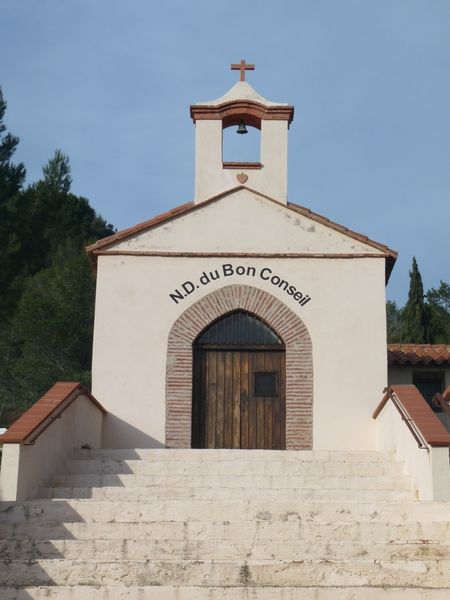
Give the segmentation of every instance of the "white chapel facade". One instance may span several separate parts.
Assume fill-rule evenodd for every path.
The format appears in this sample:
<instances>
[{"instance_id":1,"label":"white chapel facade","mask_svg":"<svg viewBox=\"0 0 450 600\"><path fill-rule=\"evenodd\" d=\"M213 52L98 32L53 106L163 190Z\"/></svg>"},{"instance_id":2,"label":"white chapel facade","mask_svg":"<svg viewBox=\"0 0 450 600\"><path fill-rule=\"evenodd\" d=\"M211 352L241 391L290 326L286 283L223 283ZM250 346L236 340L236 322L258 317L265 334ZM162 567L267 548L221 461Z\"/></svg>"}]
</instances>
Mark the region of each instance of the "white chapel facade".
<instances>
[{"instance_id":1,"label":"white chapel facade","mask_svg":"<svg viewBox=\"0 0 450 600\"><path fill-rule=\"evenodd\" d=\"M294 107L265 100L245 80L246 64L240 63L241 80L220 99L191 106L191 116L195 125L196 152L194 200L141 224L108 237L87 248L98 273L92 373L92 393L107 411L103 426L103 446L121 448L144 447L282 449L376 449L375 423L371 415L387 382L386 345L385 284L397 257L394 251L287 200L287 155L289 127L293 120ZM226 127L255 127L261 131L261 159L254 163L222 161L222 133Z\"/></svg>"}]
</instances>

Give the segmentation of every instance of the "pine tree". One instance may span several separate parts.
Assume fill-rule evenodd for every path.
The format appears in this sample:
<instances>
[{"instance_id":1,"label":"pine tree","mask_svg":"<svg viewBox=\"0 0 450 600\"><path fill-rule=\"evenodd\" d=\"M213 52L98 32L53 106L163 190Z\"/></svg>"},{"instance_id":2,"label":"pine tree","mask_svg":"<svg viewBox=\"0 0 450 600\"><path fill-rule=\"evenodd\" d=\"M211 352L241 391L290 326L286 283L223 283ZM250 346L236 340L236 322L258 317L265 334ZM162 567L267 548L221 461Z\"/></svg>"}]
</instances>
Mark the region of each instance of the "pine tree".
<instances>
[{"instance_id":1,"label":"pine tree","mask_svg":"<svg viewBox=\"0 0 450 600\"><path fill-rule=\"evenodd\" d=\"M24 181L26 173L23 163L12 165L11 160L19 141L18 137L6 132L6 126L3 121L7 106L6 102L4 99L1 87L0 88L0 210L6 202L7 199L19 191Z\"/></svg>"},{"instance_id":2,"label":"pine tree","mask_svg":"<svg viewBox=\"0 0 450 600\"><path fill-rule=\"evenodd\" d=\"M22 216L16 202L25 178L26 172L23 163L15 165L11 161L19 141L18 137L6 132L6 126L3 121L7 106L0 87L0 337L4 335L3 329L8 316L9 308L14 304L15 298L8 288L16 274L18 266L18 257L21 251L21 242L20 237Z\"/></svg>"},{"instance_id":3,"label":"pine tree","mask_svg":"<svg viewBox=\"0 0 450 600\"><path fill-rule=\"evenodd\" d=\"M422 279L415 257L413 257L412 268L410 272L410 283L408 299L404 309L403 316L404 321L402 335L402 341L406 343L414 343L421 344L429 342L428 320L427 309L424 300L424 295Z\"/></svg>"},{"instance_id":4,"label":"pine tree","mask_svg":"<svg viewBox=\"0 0 450 600\"><path fill-rule=\"evenodd\" d=\"M69 161L69 157L60 150L56 149L53 158L43 167L44 183L48 187L60 192L66 194L70 191L71 183L72 183L71 172Z\"/></svg>"},{"instance_id":5,"label":"pine tree","mask_svg":"<svg viewBox=\"0 0 450 600\"><path fill-rule=\"evenodd\" d=\"M92 337L94 282L84 249L85 245L114 232L114 228L100 217L86 199L70 193L71 176L68 156L58 149L44 168L42 180L22 190L26 170L22 164L14 165L11 161L19 139L7 133L2 120L7 106L0 91L0 425L7 425L57 380L78 380L89 384Z\"/></svg>"},{"instance_id":6,"label":"pine tree","mask_svg":"<svg viewBox=\"0 0 450 600\"><path fill-rule=\"evenodd\" d=\"M27 278L19 303L11 321L8 338L0 341L2 359L8 358L10 364L4 364L0 372L0 405L4 405L3 414L0 418L1 424L11 422L28 406L37 400L55 381L62 380L82 381L85 385L90 385L91 352L94 310L94 298L95 282L86 253L73 240L66 240L56 251L50 266Z\"/></svg>"}]
</instances>

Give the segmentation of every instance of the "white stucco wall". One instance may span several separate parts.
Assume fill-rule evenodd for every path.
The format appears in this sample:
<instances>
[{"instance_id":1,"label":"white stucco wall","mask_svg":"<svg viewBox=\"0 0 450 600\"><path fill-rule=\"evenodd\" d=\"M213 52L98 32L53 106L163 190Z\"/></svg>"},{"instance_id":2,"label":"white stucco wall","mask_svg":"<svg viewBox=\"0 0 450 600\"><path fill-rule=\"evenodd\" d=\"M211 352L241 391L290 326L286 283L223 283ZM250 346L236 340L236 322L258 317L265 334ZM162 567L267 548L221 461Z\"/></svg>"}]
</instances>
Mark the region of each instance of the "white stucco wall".
<instances>
[{"instance_id":1,"label":"white stucco wall","mask_svg":"<svg viewBox=\"0 0 450 600\"><path fill-rule=\"evenodd\" d=\"M375 428L371 415L387 379L386 360L384 276L385 264L383 258L338 259L288 258L196 258L140 256L99 256L93 362L93 394L109 412L104 423L104 445L112 447L158 446L164 444L165 412L165 384L167 341L171 326L184 310L205 295L223 286L234 284L243 284L258 287L276 296L299 315L308 329L313 343L314 381L314 448L375 449ZM262 268L266 268L312 299L302 307L284 290L261 278ZM232 264L235 272L238 265L256 269L254 274L224 276L222 264ZM177 303L169 297L187 281L193 282L194 291ZM203 273L217 270L221 277L203 286L199 280Z\"/></svg>"},{"instance_id":2,"label":"white stucco wall","mask_svg":"<svg viewBox=\"0 0 450 600\"><path fill-rule=\"evenodd\" d=\"M381 256L381 251L359 240L350 237L278 203L272 202L249 190L240 189L215 202L201 206L195 210L111 245L111 250L122 251L200 252L291 253L330 253L334 254L351 253L369 253Z\"/></svg>"},{"instance_id":3,"label":"white stucco wall","mask_svg":"<svg viewBox=\"0 0 450 600\"><path fill-rule=\"evenodd\" d=\"M405 465L406 471L412 478L414 486L418 491L421 500L429 500L433 498L433 489L431 465L431 456L427 449L421 449L405 423L397 409L390 400L388 401L376 419L377 443L377 449L383 451L394 452L397 460L402 461Z\"/></svg>"},{"instance_id":4,"label":"white stucco wall","mask_svg":"<svg viewBox=\"0 0 450 600\"><path fill-rule=\"evenodd\" d=\"M433 447L419 448L418 444L399 412L389 399L376 419L376 427L377 449L394 453L397 460L402 461L405 465L406 471L411 477L418 494L420 500L431 500L450 501L450 484L449 451L448 447Z\"/></svg>"},{"instance_id":5,"label":"white stucco wall","mask_svg":"<svg viewBox=\"0 0 450 600\"><path fill-rule=\"evenodd\" d=\"M45 485L49 478L61 470L65 459L69 456L75 448L79 448L84 444L88 444L93 448L101 447L103 413L91 400L84 395L80 395L62 412L60 418L55 419L42 433L36 440L33 445L17 444L4 444L0 476L0 500L5 501L21 500L36 496L40 486Z\"/></svg>"}]
</instances>

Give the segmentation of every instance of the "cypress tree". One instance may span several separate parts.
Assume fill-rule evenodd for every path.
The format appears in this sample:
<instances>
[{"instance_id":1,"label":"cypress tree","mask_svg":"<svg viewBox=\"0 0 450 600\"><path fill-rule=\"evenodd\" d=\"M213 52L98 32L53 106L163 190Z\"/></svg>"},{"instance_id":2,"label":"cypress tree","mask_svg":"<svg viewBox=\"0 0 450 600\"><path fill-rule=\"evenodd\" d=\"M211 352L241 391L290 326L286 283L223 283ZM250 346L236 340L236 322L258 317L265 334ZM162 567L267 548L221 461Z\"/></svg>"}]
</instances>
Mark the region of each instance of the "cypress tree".
<instances>
[{"instance_id":1,"label":"cypress tree","mask_svg":"<svg viewBox=\"0 0 450 600\"><path fill-rule=\"evenodd\" d=\"M410 277L410 284L408 298L403 314L404 323L402 335L402 342L420 344L429 342L427 310L424 300L424 295L422 279L415 257L413 257L412 268L409 273Z\"/></svg>"}]
</instances>

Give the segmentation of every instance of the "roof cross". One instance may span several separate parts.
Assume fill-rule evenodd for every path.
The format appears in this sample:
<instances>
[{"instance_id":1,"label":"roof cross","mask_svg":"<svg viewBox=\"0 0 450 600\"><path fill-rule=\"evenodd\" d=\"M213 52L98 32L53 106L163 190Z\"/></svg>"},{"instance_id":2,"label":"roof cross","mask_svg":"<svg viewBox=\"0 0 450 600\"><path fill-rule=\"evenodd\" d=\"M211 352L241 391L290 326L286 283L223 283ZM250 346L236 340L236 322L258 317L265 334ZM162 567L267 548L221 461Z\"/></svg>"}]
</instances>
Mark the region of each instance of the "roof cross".
<instances>
[{"instance_id":1,"label":"roof cross","mask_svg":"<svg viewBox=\"0 0 450 600\"><path fill-rule=\"evenodd\" d=\"M248 70L255 70L255 65L253 64L247 64L245 60L243 59L242 58L239 64L231 64L231 70L239 70L240 72L240 81L245 81L245 71Z\"/></svg>"}]
</instances>

